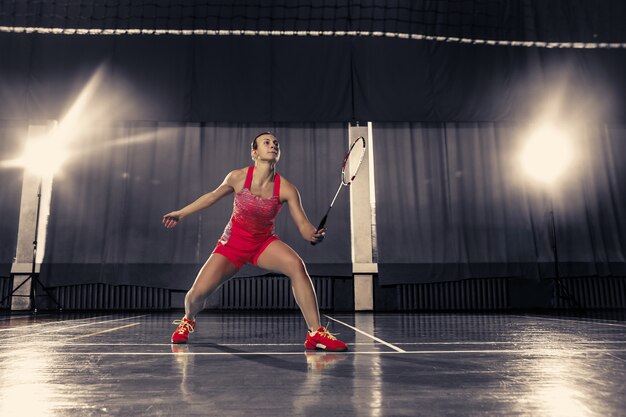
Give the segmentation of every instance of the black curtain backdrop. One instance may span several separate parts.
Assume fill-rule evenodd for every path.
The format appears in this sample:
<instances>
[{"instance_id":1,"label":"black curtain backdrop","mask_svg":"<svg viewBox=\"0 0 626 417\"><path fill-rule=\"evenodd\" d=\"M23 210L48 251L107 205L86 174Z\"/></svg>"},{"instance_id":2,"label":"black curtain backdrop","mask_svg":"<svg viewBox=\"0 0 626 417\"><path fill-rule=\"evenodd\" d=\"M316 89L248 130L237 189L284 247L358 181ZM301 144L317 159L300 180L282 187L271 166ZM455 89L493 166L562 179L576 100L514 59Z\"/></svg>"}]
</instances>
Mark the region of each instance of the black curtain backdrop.
<instances>
[{"instance_id":1,"label":"black curtain backdrop","mask_svg":"<svg viewBox=\"0 0 626 417\"><path fill-rule=\"evenodd\" d=\"M248 141L261 130L274 129L286 151L278 170L300 187L305 208L314 224L324 212L337 184L335 172L345 149L347 121L374 121L380 276L382 283L439 281L476 277L519 276L536 279L553 275L547 209L553 200L563 275L624 275L624 164L626 112L626 51L622 49L557 49L477 45L369 37L133 36L82 36L0 33L0 160L18 156L29 124L44 120L62 120L97 70L100 77L85 109L78 154L55 180L43 276L50 285L96 282L187 288L214 244L229 216L232 202L225 201L167 232L160 225L161 214L180 207L220 183L228 170L249 164ZM513 2L499 9L503 22L515 22L514 39L623 42L623 4L614 1L597 16L588 2ZM585 124L578 146L583 157L554 192L548 194L530 183L513 167L525 125L549 112ZM300 240L286 213L282 213L278 233L302 255L313 274L350 274L348 201L345 195L336 204L325 243L314 248ZM0 169L0 272L7 271L14 255L21 190L21 170ZM482 32L482 28L447 27L445 21L433 27L451 36L510 38L508 33Z\"/></svg>"},{"instance_id":2,"label":"black curtain backdrop","mask_svg":"<svg viewBox=\"0 0 626 417\"><path fill-rule=\"evenodd\" d=\"M554 49L455 44L397 39L345 37L277 37L79 36L0 34L0 114L3 119L58 120L63 116L96 68L105 68L105 86L98 92L102 103L117 97L124 105L124 111L113 105L109 117L116 120L151 120L185 122L303 122L394 121L406 122L451 121L480 122L525 121L534 116L538 108L554 94L567 92L566 111L583 113L591 120L623 122L626 106L626 51L622 49Z\"/></svg>"},{"instance_id":3,"label":"black curtain backdrop","mask_svg":"<svg viewBox=\"0 0 626 417\"><path fill-rule=\"evenodd\" d=\"M277 170L299 188L305 210L314 224L323 216L339 180L339 169L348 142L346 125L261 125L185 124L136 122L114 127L95 128L78 141L74 157L55 178L45 258L41 273L46 283L53 286L92 282L188 289L200 267L212 251L232 212L233 196L225 198L210 208L185 219L174 229L166 230L161 223L163 214L182 207L219 185L230 170L251 165L250 144L253 137L269 129L281 140L282 156ZM312 275L351 276L349 202L347 194L337 201L328 226L328 240L315 248L301 238L285 206L277 221L277 234L298 252L305 261ZM260 275L266 272L258 268L244 267L239 276Z\"/></svg>"},{"instance_id":4,"label":"black curtain backdrop","mask_svg":"<svg viewBox=\"0 0 626 417\"><path fill-rule=\"evenodd\" d=\"M625 215L626 167L622 157L626 150L626 129L621 125L597 125L578 129L577 160L552 192L529 180L521 170L518 158L528 125L515 123L393 123L373 125L377 199L378 257L381 284L441 281L483 277L519 277L538 279L554 276L550 231L550 202L554 207L562 277L625 275ZM178 208L218 185L230 169L249 164L249 140L258 132L271 128L281 139L285 154L278 171L299 186L307 213L314 224L322 216L336 188L337 172L346 144L347 126L334 124L264 125L198 124L137 122L92 128L75 144L73 157L55 180L43 275L49 286L93 282L145 285L182 289L188 287L221 233L233 206L229 197L210 209L184 220L175 230L164 230L160 222L163 213ZM313 275L350 275L350 255L348 199L346 193L339 198L330 220L328 240L314 248L299 238L286 208L278 220L278 234L301 254ZM15 252L22 176L21 170L2 168L0 203L3 271L8 272ZM0 131L2 160L20 155L28 128L22 123L3 122ZM259 275L264 271L246 267L241 275Z\"/></svg>"},{"instance_id":5,"label":"black curtain backdrop","mask_svg":"<svg viewBox=\"0 0 626 417\"><path fill-rule=\"evenodd\" d=\"M8 276L16 253L16 248L22 187L23 171L18 168L9 168L0 166L0 276ZM19 157L23 151L28 128L24 123L4 121L0 120L0 161L5 161Z\"/></svg>"},{"instance_id":6,"label":"black curtain backdrop","mask_svg":"<svg viewBox=\"0 0 626 417\"><path fill-rule=\"evenodd\" d=\"M626 130L621 126L588 127L580 130L574 144L577 158L562 179L549 190L530 179L520 167L519 156L528 126L515 124L472 123L422 124L374 124L379 276L382 284L448 281L457 279L493 277L521 277L535 279L554 276L550 210L553 205L561 277L625 275L626 219L626 165L622 157L626 152Z\"/></svg>"}]
</instances>

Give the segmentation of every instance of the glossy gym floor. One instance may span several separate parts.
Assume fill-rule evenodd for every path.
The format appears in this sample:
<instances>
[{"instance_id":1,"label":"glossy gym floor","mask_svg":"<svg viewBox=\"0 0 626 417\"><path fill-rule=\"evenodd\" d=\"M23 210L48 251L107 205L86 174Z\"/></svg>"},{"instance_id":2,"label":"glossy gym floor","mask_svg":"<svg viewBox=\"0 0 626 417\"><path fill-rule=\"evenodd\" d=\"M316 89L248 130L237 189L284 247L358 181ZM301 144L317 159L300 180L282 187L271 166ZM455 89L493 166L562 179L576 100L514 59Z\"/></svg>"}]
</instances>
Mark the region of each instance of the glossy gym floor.
<instances>
[{"instance_id":1,"label":"glossy gym floor","mask_svg":"<svg viewBox=\"0 0 626 417\"><path fill-rule=\"evenodd\" d=\"M169 338L175 326L170 323L182 315L177 313L81 314L0 315L0 417L51 416L405 416L626 416L626 314L622 312L579 315L517 314L326 314L323 319L337 336L349 344L349 353L304 352L305 326L300 314L288 312L241 314L203 311L189 345L170 345Z\"/></svg>"}]
</instances>

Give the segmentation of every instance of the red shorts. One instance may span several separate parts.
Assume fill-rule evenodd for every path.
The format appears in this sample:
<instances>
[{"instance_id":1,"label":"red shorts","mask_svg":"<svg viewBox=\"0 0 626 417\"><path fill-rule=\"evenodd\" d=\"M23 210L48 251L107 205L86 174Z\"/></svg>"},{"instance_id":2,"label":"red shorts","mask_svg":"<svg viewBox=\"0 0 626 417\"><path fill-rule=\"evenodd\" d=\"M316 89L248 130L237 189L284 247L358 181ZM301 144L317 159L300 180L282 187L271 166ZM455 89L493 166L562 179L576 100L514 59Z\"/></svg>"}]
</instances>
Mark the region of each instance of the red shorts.
<instances>
[{"instance_id":1,"label":"red shorts","mask_svg":"<svg viewBox=\"0 0 626 417\"><path fill-rule=\"evenodd\" d=\"M277 235L272 235L257 245L241 245L233 244L232 237L225 245L219 240L213 252L224 256L239 269L246 264L256 265L260 256L270 243L279 239Z\"/></svg>"}]
</instances>

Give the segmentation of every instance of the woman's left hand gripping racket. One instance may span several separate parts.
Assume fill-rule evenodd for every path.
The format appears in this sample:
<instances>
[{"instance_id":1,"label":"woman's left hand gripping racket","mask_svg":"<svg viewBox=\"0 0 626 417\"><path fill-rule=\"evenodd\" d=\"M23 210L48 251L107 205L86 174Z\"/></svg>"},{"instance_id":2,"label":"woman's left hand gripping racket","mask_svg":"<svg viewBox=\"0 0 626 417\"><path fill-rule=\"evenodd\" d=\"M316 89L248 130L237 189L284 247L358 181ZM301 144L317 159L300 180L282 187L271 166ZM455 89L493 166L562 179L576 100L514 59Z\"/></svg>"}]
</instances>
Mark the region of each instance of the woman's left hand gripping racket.
<instances>
[{"instance_id":1,"label":"woman's left hand gripping racket","mask_svg":"<svg viewBox=\"0 0 626 417\"><path fill-rule=\"evenodd\" d=\"M351 144L343 161L341 169L341 182L324 216L317 227L317 231L323 229L326 223L329 214L342 188L350 186L354 180L363 161L366 151L366 143L365 138L362 136L354 140ZM321 242L311 242L311 246Z\"/></svg>"}]
</instances>

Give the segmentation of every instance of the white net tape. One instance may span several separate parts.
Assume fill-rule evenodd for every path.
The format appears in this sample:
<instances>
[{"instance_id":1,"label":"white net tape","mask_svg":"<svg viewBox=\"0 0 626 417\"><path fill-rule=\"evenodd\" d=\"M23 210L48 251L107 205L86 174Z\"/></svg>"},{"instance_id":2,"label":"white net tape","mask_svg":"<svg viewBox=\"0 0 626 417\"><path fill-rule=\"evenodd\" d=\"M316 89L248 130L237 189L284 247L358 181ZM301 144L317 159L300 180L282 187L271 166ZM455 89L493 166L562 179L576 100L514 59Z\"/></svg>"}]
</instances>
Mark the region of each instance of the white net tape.
<instances>
[{"instance_id":1,"label":"white net tape","mask_svg":"<svg viewBox=\"0 0 626 417\"><path fill-rule=\"evenodd\" d=\"M615 49L626 48L626 43L617 42L607 43L579 42L555 42L481 39L457 37L436 36L430 35L393 32L345 31L274 31L252 30L226 30L192 29L96 29L70 28L26 27L0 26L0 33L52 34L61 35L98 35L102 36L123 35L167 35L190 36L286 36L317 37L379 37L452 43L478 45L523 47L536 48L587 49Z\"/></svg>"}]
</instances>

